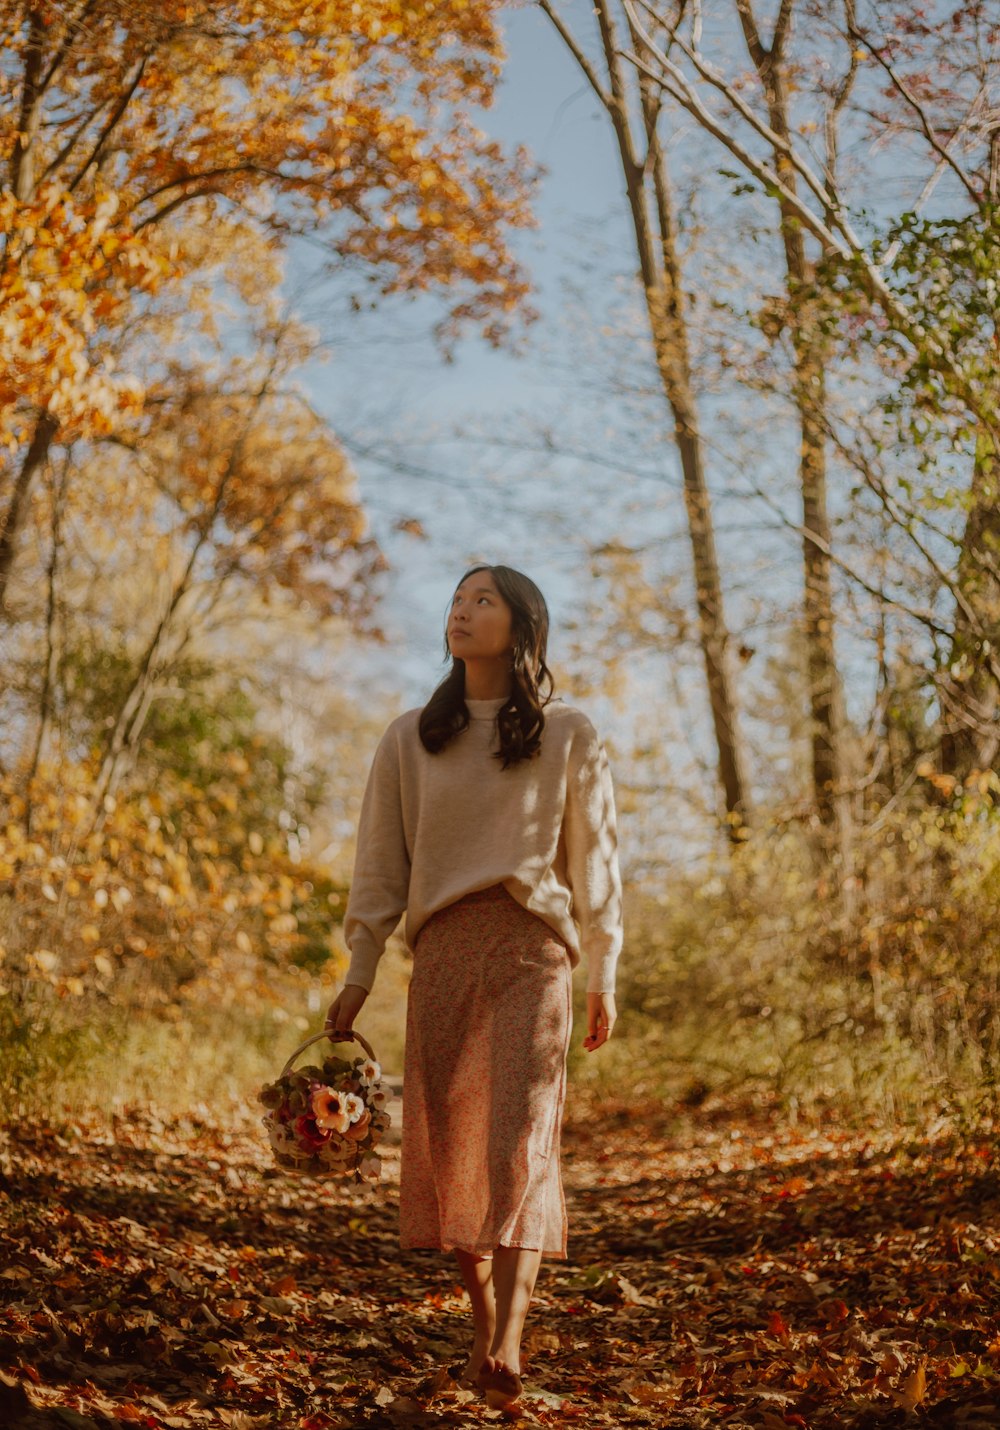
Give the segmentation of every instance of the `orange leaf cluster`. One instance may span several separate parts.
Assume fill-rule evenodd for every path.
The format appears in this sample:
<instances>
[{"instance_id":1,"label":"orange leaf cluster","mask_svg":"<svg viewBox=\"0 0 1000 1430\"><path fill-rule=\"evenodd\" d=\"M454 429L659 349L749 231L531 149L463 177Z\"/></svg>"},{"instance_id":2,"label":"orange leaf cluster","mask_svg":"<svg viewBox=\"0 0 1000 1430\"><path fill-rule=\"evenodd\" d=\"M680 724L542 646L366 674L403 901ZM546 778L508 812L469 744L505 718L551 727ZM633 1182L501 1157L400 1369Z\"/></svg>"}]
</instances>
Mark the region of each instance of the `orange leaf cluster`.
<instances>
[{"instance_id":1,"label":"orange leaf cluster","mask_svg":"<svg viewBox=\"0 0 1000 1430\"><path fill-rule=\"evenodd\" d=\"M177 284L197 266L198 242L187 245L179 211L190 208L198 225L252 221L279 249L291 233L305 233L327 247L332 259L383 271L382 292L462 287L472 292L451 305L450 323L473 319L498 339L527 286L505 244L508 229L529 222L523 158L510 161L467 119L462 106L490 104L501 56L493 3L327 0L323 3L247 0L216 4L95 2L86 6L0 4L7 72L16 78L0 94L0 230L6 239L0 275L0 413L14 405L49 411L70 434L108 431L121 395L138 396L136 375L112 376L115 334L136 316L128 298L168 276Z\"/></svg>"},{"instance_id":2,"label":"orange leaf cluster","mask_svg":"<svg viewBox=\"0 0 1000 1430\"><path fill-rule=\"evenodd\" d=\"M0 273L0 441L14 449L27 435L14 416L24 403L52 414L67 440L81 433L99 435L112 431L120 411L137 407L142 390L134 374L117 372L108 332L121 317L136 292L152 293L170 270L166 260L132 232L127 219L116 218L119 202L114 192L79 200L50 186L29 202L19 202L10 191L0 192L0 227L6 239Z\"/></svg>"}]
</instances>

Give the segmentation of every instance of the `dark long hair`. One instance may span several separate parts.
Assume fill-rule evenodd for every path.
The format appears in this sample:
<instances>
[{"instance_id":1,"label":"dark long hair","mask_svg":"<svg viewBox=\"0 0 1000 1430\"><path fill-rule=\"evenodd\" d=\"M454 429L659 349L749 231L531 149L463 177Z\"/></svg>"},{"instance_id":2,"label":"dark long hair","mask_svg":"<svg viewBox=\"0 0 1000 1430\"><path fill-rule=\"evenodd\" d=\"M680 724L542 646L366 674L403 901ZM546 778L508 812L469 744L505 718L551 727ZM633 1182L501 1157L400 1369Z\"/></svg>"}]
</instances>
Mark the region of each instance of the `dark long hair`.
<instances>
[{"instance_id":1,"label":"dark long hair","mask_svg":"<svg viewBox=\"0 0 1000 1430\"><path fill-rule=\"evenodd\" d=\"M511 610L513 646L510 696L498 712L497 725L500 747L495 757L501 760L503 769L537 754L545 724L544 706L553 698L554 682L545 660L549 624L548 608L540 590L526 575L507 566L480 564L466 571L457 586L477 571L488 571ZM453 656L451 670L431 695L419 718L419 735L424 746L430 753L438 753L457 735L469 726L470 716L465 700L465 661ZM445 630L445 654L451 654Z\"/></svg>"}]
</instances>

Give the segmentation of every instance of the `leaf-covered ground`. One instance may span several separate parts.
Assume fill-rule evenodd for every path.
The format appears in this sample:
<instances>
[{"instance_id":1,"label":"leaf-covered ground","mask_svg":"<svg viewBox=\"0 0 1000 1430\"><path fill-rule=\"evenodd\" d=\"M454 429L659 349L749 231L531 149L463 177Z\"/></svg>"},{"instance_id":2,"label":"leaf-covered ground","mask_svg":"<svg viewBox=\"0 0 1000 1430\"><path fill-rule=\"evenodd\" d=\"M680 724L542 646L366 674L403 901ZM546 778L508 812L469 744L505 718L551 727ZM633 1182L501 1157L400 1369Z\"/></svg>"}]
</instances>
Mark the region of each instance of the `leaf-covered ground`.
<instances>
[{"instance_id":1,"label":"leaf-covered ground","mask_svg":"<svg viewBox=\"0 0 1000 1430\"><path fill-rule=\"evenodd\" d=\"M527 1392L520 1417L489 1411L475 1394L458 1390L447 1371L465 1356L468 1314L452 1259L433 1252L400 1253L396 1236L398 1161L390 1148L384 1186L359 1190L288 1179L272 1170L255 1113L228 1127L137 1112L118 1120L9 1128L0 1147L0 1424L13 1430L74 1426L216 1427L330 1430L334 1427L459 1427L518 1420L546 1425L739 1427L1000 1426L1000 1186L996 1134L866 1135L836 1128L795 1128L766 1110L717 1108L665 1119L662 1110L589 1106L571 1105L564 1147L571 1260L544 1262L525 1343Z\"/></svg>"}]
</instances>

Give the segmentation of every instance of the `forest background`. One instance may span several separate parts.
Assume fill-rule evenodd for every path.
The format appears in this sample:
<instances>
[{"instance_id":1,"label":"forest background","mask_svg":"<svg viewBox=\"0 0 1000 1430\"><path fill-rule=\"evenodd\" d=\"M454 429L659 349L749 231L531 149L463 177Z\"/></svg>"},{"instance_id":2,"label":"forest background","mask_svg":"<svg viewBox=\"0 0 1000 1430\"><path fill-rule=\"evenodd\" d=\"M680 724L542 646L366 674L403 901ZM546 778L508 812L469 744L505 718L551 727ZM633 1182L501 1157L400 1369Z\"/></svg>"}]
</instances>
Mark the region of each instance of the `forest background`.
<instances>
[{"instance_id":1,"label":"forest background","mask_svg":"<svg viewBox=\"0 0 1000 1430\"><path fill-rule=\"evenodd\" d=\"M345 966L341 929L360 796L379 731L443 676L443 611L471 560L503 561L531 573L551 600L556 684L605 734L615 774L627 902L618 1035L599 1061L574 1058L574 1076L616 1093L702 1103L718 1094L768 1092L795 1115L976 1119L995 1112L1000 1046L997 920L1000 714L996 318L1000 7L995 4L775 3L420 4L402 0L195 4L76 2L1 6L0 655L2 1082L11 1109L59 1099L240 1102L320 1017ZM364 1017L387 1067L399 1069L407 962L396 938Z\"/></svg>"}]
</instances>

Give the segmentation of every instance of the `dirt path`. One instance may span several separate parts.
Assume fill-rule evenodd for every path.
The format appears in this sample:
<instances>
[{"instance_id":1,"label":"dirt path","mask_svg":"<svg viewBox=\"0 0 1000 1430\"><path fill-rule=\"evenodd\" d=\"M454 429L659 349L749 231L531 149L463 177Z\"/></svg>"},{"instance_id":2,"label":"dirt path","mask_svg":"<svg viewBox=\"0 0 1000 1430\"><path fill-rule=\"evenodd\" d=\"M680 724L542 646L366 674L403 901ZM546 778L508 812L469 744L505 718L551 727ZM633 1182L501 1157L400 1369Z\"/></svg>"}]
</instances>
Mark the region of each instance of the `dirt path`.
<instances>
[{"instance_id":1,"label":"dirt path","mask_svg":"<svg viewBox=\"0 0 1000 1430\"><path fill-rule=\"evenodd\" d=\"M564 1164L570 1215L570 1261L544 1262L526 1342L526 1424L710 1427L1000 1426L1000 1188L996 1136L874 1137L827 1128L797 1131L767 1113L720 1109L652 1127L654 1110L578 1107L567 1129ZM331 1183L293 1182L271 1171L255 1118L224 1128L138 1113L111 1126L81 1123L7 1133L0 1151L0 1425L11 1429L108 1426L310 1430L479 1425L503 1419L449 1381L446 1368L464 1357L467 1315L452 1261L434 1252L400 1253L396 1238L397 1153L390 1149L384 1186L349 1193Z\"/></svg>"}]
</instances>

